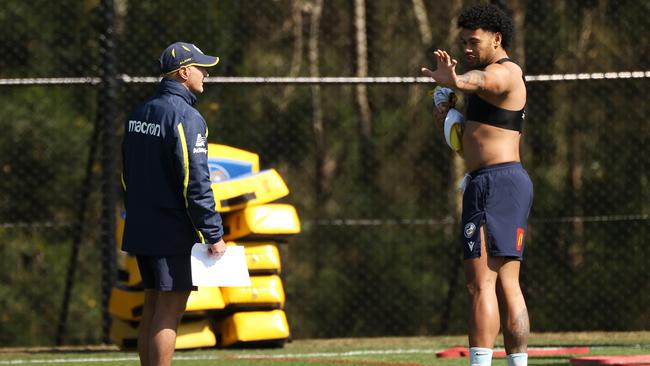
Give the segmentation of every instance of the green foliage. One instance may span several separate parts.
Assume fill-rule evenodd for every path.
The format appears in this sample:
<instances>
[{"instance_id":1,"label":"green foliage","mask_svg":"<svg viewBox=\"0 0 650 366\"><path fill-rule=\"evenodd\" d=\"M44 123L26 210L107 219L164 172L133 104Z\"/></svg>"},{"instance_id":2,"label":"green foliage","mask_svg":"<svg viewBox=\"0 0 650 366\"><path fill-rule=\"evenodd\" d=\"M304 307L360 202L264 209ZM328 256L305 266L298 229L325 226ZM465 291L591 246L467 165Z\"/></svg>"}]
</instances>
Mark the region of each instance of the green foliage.
<instances>
[{"instance_id":1,"label":"green foliage","mask_svg":"<svg viewBox=\"0 0 650 366\"><path fill-rule=\"evenodd\" d=\"M0 234L0 254L2 271L0 273L0 327L4 331L0 332L0 344L32 346L53 344L55 338L67 267L70 244L63 229L47 231L56 235L45 235L44 231L25 229L1 229ZM69 343L95 343L100 333L98 327L88 325L100 323L100 315L98 311L96 283L99 255L86 247L82 252L84 260L79 265L69 318Z\"/></svg>"},{"instance_id":2,"label":"green foliage","mask_svg":"<svg viewBox=\"0 0 650 366\"><path fill-rule=\"evenodd\" d=\"M0 127L3 132L0 145L0 196L4 202L0 207L0 220L7 221L34 222L44 220L70 220L79 198L79 189L84 176L84 169L91 143L90 138L92 129L93 109L88 96L84 96L78 91L63 88L29 87L10 90L0 102L5 118L0 121ZM83 106L91 107L82 111Z\"/></svg>"},{"instance_id":3,"label":"green foliage","mask_svg":"<svg viewBox=\"0 0 650 366\"><path fill-rule=\"evenodd\" d=\"M8 36L0 38L0 46L4 56L0 61L0 77L30 77L87 76L96 73L98 56L96 51L97 41L95 25L97 7L92 4L96 1L62 0L55 4L42 0L28 2L12 0L4 2L0 14L0 33Z\"/></svg>"}]
</instances>

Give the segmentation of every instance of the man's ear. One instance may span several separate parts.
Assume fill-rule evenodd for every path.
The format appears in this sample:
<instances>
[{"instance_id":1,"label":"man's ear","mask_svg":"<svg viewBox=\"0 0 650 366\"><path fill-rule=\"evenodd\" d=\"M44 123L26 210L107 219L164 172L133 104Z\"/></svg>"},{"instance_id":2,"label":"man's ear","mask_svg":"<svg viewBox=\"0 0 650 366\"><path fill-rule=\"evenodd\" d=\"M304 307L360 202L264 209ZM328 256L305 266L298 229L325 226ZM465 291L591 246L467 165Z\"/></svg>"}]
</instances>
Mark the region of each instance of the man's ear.
<instances>
[{"instance_id":1,"label":"man's ear","mask_svg":"<svg viewBox=\"0 0 650 366\"><path fill-rule=\"evenodd\" d=\"M188 80L189 76L189 68L185 67L181 67L178 71L178 74L179 76L183 81Z\"/></svg>"},{"instance_id":2,"label":"man's ear","mask_svg":"<svg viewBox=\"0 0 650 366\"><path fill-rule=\"evenodd\" d=\"M501 45L502 39L502 35L500 32L496 32L494 36L494 42L493 40L494 47L495 49L499 47Z\"/></svg>"}]
</instances>

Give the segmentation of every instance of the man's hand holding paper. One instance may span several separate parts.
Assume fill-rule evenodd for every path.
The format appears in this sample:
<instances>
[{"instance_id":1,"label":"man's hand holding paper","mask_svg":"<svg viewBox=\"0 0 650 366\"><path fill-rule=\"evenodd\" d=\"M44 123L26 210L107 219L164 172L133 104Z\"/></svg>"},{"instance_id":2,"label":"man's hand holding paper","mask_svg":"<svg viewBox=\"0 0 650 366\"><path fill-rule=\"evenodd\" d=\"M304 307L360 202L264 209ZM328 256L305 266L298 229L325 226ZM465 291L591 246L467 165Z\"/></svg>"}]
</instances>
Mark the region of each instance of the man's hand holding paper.
<instances>
[{"instance_id":1,"label":"man's hand holding paper","mask_svg":"<svg viewBox=\"0 0 650 366\"><path fill-rule=\"evenodd\" d=\"M222 252L216 251L214 247L218 247L219 243L212 245L207 245L200 243L196 243L192 248L191 256L192 278L193 285L201 287L237 287L250 286L250 279L244 250L244 246L227 246L227 251L224 247ZM218 254L213 254L213 249Z\"/></svg>"}]
</instances>

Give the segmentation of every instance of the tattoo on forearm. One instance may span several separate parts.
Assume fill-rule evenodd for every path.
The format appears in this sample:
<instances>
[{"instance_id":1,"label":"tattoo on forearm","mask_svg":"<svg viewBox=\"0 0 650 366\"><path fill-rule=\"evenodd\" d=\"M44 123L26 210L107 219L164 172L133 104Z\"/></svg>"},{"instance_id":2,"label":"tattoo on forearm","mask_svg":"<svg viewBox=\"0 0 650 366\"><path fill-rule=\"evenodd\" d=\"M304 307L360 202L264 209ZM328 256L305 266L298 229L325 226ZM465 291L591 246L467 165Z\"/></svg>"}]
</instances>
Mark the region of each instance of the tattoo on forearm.
<instances>
[{"instance_id":1,"label":"tattoo on forearm","mask_svg":"<svg viewBox=\"0 0 650 366\"><path fill-rule=\"evenodd\" d=\"M461 89L471 89L469 90L483 89L485 86L485 72L476 70L474 70L458 76L459 85L457 86Z\"/></svg>"}]
</instances>

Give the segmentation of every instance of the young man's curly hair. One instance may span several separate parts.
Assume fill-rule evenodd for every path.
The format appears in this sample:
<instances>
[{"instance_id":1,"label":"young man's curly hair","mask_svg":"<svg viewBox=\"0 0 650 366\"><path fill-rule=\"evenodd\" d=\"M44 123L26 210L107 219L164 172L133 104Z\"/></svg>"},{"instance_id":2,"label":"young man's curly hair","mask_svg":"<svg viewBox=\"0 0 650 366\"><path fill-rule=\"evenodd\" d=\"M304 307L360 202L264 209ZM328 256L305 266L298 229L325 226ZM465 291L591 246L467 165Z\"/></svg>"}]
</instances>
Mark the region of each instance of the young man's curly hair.
<instances>
[{"instance_id":1,"label":"young man's curly hair","mask_svg":"<svg viewBox=\"0 0 650 366\"><path fill-rule=\"evenodd\" d=\"M458 18L457 27L473 30L481 29L493 32L499 32L502 36L501 44L503 48L508 48L512 39L513 31L513 25L509 16L495 5L489 4L479 4L465 9Z\"/></svg>"}]
</instances>

